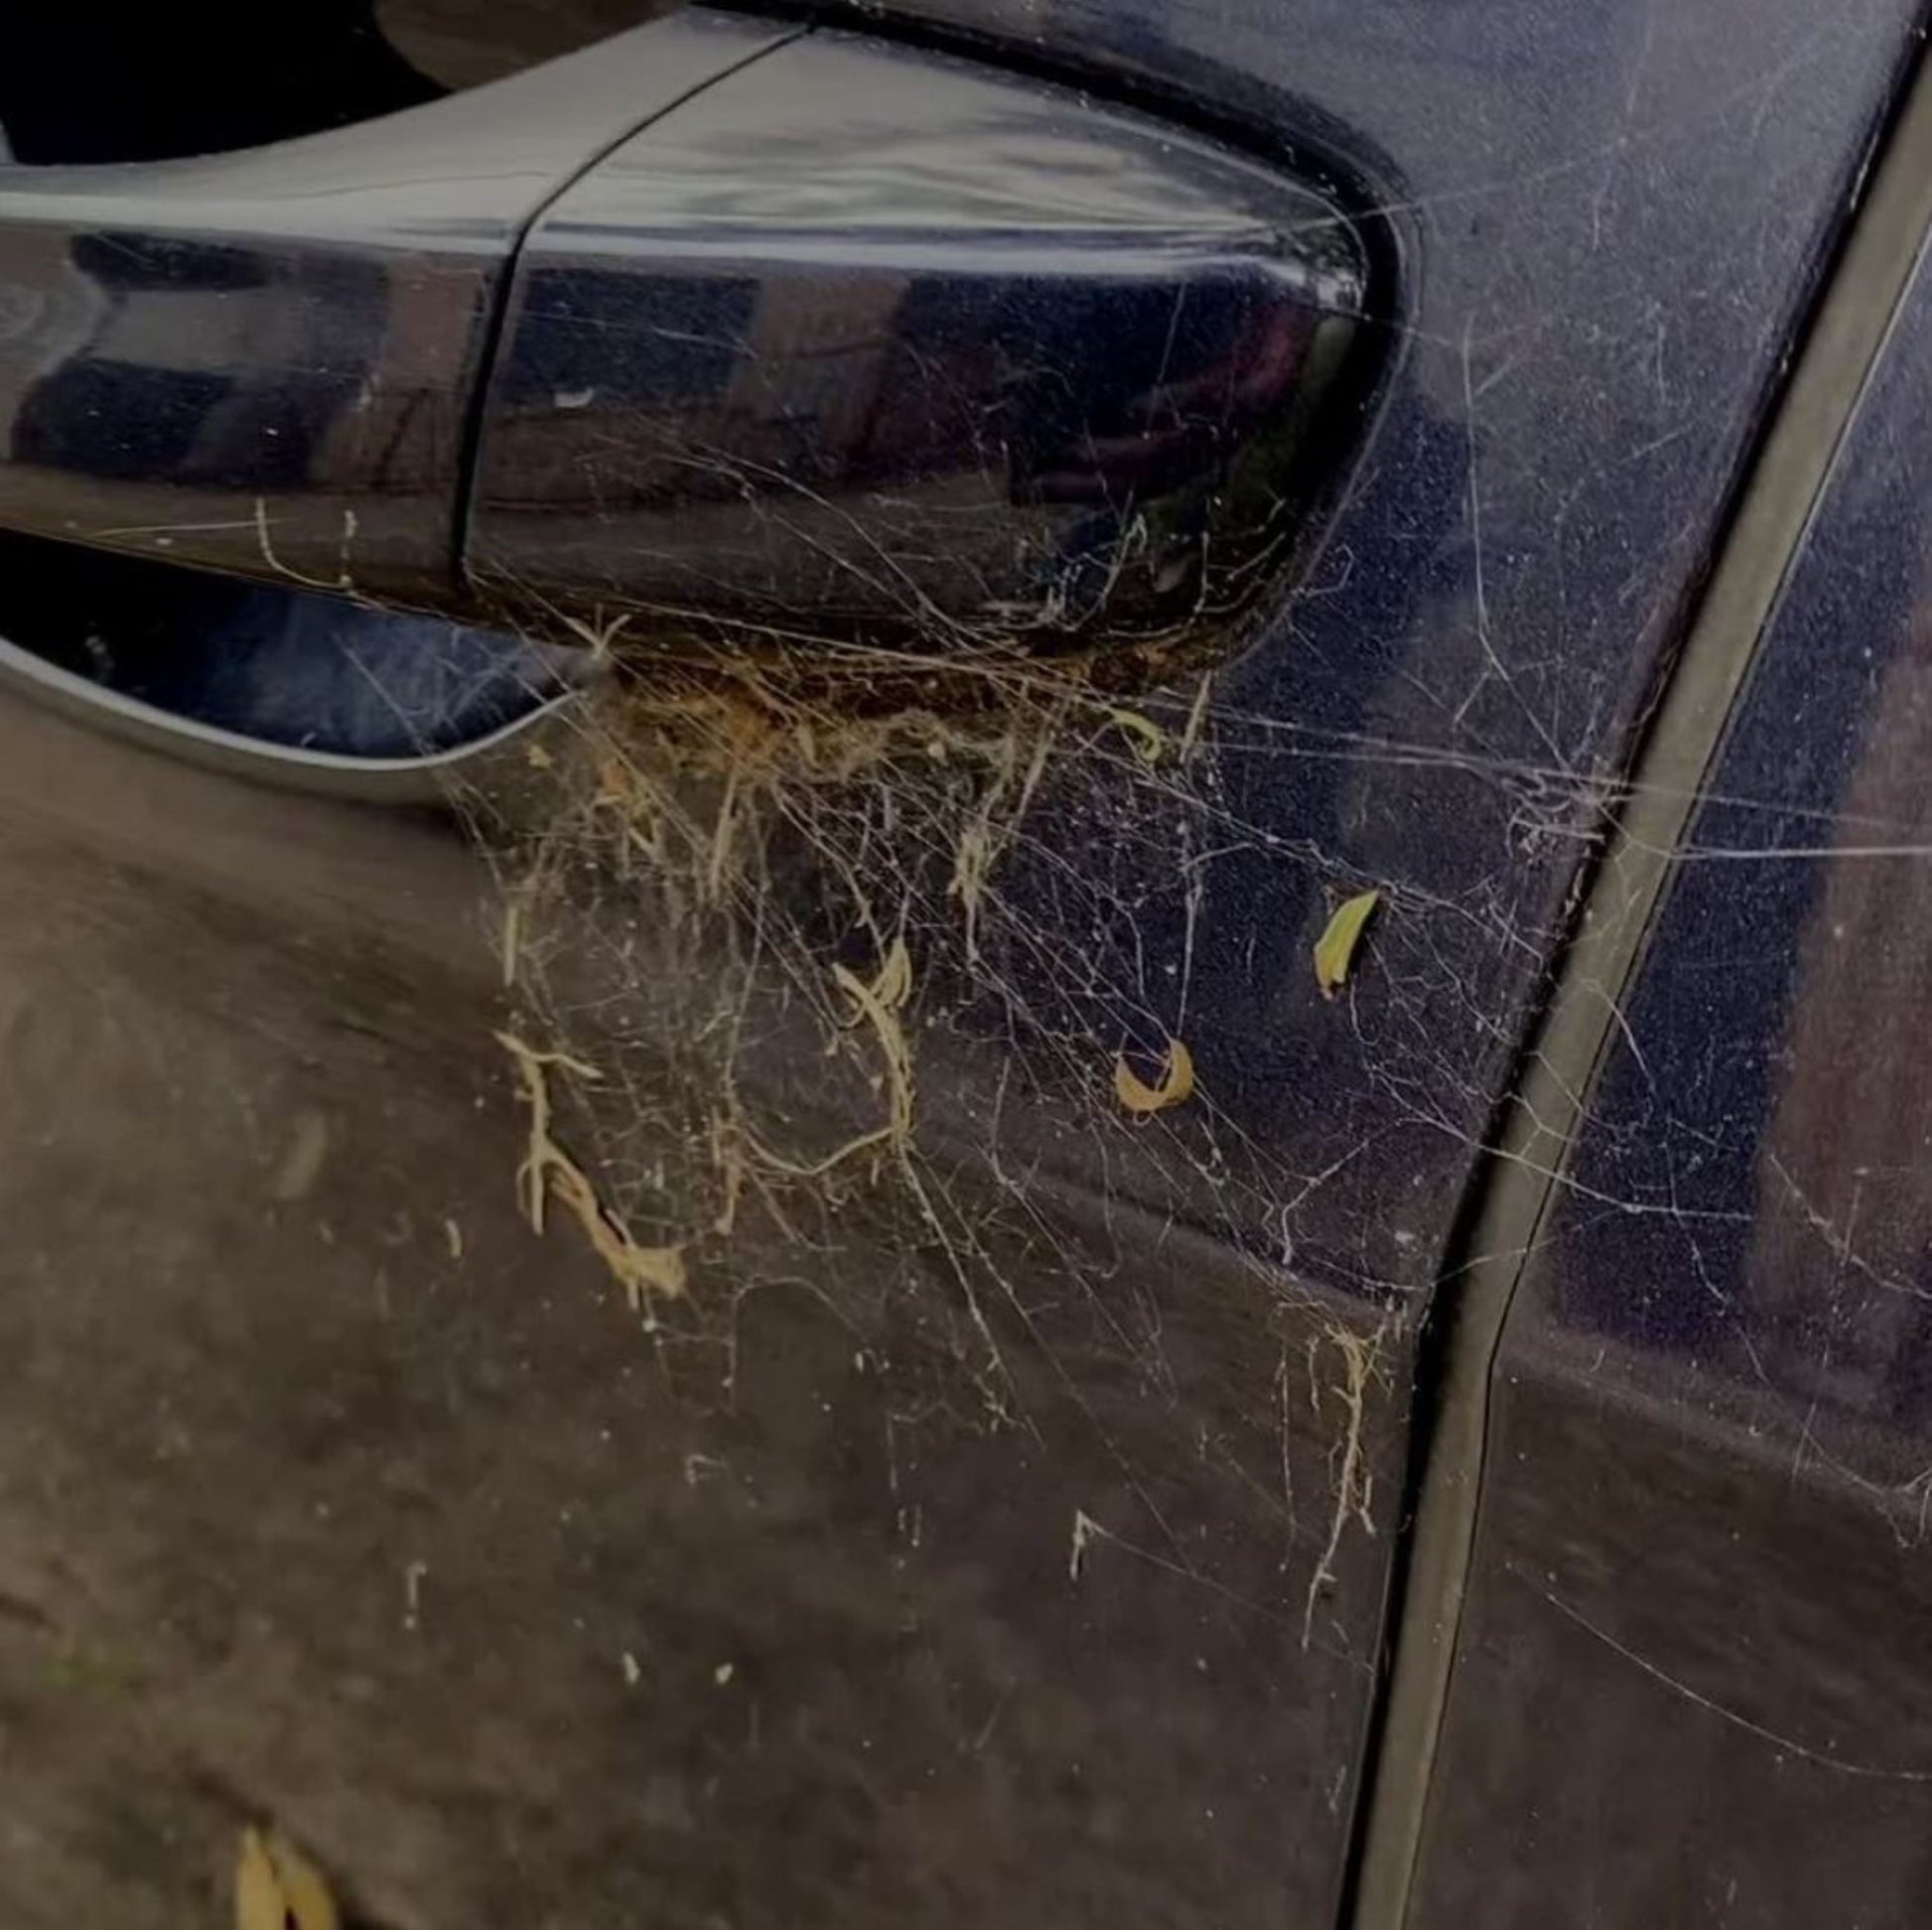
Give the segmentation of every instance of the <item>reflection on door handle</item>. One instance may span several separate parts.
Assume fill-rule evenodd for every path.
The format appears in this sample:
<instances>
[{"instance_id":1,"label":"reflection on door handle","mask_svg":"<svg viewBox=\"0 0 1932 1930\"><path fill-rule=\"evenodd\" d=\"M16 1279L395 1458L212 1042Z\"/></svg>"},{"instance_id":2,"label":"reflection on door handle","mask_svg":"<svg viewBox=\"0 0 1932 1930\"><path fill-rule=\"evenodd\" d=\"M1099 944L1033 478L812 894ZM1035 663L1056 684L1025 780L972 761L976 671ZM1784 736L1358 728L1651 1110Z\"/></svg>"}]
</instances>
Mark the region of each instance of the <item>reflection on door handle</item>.
<instances>
[{"instance_id":1,"label":"reflection on door handle","mask_svg":"<svg viewBox=\"0 0 1932 1930\"><path fill-rule=\"evenodd\" d=\"M1356 441L1368 269L1360 236L1320 193L1223 149L1060 88L838 32L808 35L695 10L509 82L351 131L206 162L129 169L0 170L0 525L416 604L624 615L680 640L768 632L939 646L1013 637L1044 649L1223 629L1301 554Z\"/></svg>"},{"instance_id":2,"label":"reflection on door handle","mask_svg":"<svg viewBox=\"0 0 1932 1930\"><path fill-rule=\"evenodd\" d=\"M700 85L796 31L695 9L522 75L359 127L196 161L86 167L0 168L0 526L256 575L418 602L450 602L459 588L457 525L470 419L514 249L532 217L597 155Z\"/></svg>"},{"instance_id":3,"label":"reflection on door handle","mask_svg":"<svg viewBox=\"0 0 1932 1930\"><path fill-rule=\"evenodd\" d=\"M1332 205L1311 189L1180 132L1047 85L841 33L818 33L737 72L624 145L548 208L522 252L487 413L467 555L478 583L645 617L650 632L705 638L739 631L916 640L930 647L1014 636L1042 648L1224 626L1310 536L1311 511L1349 455L1367 268L1361 240Z\"/></svg>"}]
</instances>

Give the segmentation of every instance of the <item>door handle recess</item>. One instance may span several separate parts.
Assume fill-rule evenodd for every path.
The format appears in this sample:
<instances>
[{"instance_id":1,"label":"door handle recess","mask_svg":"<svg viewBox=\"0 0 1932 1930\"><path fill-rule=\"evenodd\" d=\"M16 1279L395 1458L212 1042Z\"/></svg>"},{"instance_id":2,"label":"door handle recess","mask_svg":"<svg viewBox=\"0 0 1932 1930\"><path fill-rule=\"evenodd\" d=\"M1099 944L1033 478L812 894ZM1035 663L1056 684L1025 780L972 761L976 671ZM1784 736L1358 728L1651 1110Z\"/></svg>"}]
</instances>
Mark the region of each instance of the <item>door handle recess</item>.
<instances>
[{"instance_id":1,"label":"door handle recess","mask_svg":"<svg viewBox=\"0 0 1932 1930\"><path fill-rule=\"evenodd\" d=\"M356 129L202 162L0 174L0 526L422 606L622 618L701 644L763 632L939 646L1016 638L1048 649L1226 630L1310 549L1357 441L1366 390L1368 262L1361 236L1324 193L1207 141L1054 86L901 47L694 10L522 76Z\"/></svg>"}]
</instances>

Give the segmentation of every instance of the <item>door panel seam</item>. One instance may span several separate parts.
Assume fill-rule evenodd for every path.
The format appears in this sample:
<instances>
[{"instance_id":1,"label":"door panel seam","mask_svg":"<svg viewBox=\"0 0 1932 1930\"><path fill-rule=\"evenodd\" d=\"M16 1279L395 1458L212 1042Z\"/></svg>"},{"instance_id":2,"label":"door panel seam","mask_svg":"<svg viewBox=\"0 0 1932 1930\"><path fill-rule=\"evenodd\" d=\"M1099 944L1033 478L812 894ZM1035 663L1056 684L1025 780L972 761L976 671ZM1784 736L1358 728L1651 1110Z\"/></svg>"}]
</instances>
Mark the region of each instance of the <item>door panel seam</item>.
<instances>
[{"instance_id":1,"label":"door panel seam","mask_svg":"<svg viewBox=\"0 0 1932 1930\"><path fill-rule=\"evenodd\" d=\"M1866 388L1932 228L1932 69L1923 59L1921 31L1890 119L1875 137L1866 193L1819 297L1770 425L1759 445L1682 649L1660 695L1570 941L1557 963L1492 1142L1472 1182L1464 1236L1438 1283L1428 1318L1446 1319L1437 1384L1418 1396L1434 1428L1419 1442L1404 1587L1390 1608L1391 1656L1343 1922L1352 1930L1403 1930L1411 1908L1474 1552L1494 1366L1512 1302L1536 1248L1575 1129L1673 874L1674 854Z\"/></svg>"}]
</instances>

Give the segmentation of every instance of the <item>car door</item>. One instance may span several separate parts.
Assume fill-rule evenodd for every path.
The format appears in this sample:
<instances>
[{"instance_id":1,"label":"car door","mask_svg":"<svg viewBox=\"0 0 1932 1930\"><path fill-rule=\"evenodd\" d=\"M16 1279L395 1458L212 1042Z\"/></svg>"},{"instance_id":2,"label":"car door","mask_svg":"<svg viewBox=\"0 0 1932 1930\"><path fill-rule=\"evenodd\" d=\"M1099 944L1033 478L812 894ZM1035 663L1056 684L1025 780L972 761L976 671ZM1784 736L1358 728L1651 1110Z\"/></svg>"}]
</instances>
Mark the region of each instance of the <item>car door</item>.
<instances>
[{"instance_id":1,"label":"car door","mask_svg":"<svg viewBox=\"0 0 1932 1930\"><path fill-rule=\"evenodd\" d=\"M1476 1479L1456 1323L1524 1047L1625 767L1775 411L1917 47L1909 5L1475 8L944 3L804 20L683 15L452 99L397 106L326 151L270 143L215 174L68 178L53 267L48 175L0 177L15 326L69 331L8 392L5 801L9 1389L0 1475L11 1917L168 1924L211 1905L253 1828L307 1855L367 1923L1328 1922L1406 1909L1448 1670L1413 1631L1469 1557L1417 1538L1432 1495ZM309 216L356 193L393 224L349 259ZM1280 315L1244 280L1263 237L1301 250ZM542 190L483 219L476 193L523 166ZM264 225L309 199L302 249Z\"/></svg>"},{"instance_id":2,"label":"car door","mask_svg":"<svg viewBox=\"0 0 1932 1930\"><path fill-rule=\"evenodd\" d=\"M1922 1920L1932 1885L1925 1828L1924 574L1927 482L1922 87L1812 335L1785 413L1641 763L1623 832L1547 1036L1583 1103L1567 1157L1486 1285L1495 1357L1466 1589L1446 1615L1452 1654L1411 1922L1541 1922L1560 1890L1578 1921L1901 1925Z\"/></svg>"}]
</instances>

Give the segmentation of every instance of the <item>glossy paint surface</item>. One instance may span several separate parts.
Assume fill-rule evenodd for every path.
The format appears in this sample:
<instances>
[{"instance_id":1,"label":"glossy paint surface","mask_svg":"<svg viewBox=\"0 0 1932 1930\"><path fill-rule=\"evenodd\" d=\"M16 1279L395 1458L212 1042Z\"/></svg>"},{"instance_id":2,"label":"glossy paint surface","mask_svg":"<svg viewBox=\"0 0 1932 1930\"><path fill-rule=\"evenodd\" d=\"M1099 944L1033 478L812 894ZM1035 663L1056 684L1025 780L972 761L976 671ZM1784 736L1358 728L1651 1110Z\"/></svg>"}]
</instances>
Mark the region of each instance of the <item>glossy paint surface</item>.
<instances>
[{"instance_id":1,"label":"glossy paint surface","mask_svg":"<svg viewBox=\"0 0 1932 1930\"><path fill-rule=\"evenodd\" d=\"M1203 1805L1200 1870L1234 1919L1326 1922L1340 1885L1360 1743L1370 1704L1415 1363L1412 1342L1533 991L1558 939L1565 896L1642 696L1682 620L1913 38L1910 7L1873 0L1820 24L1809 6L1410 8L959 4L894 12L950 21L1062 72L1127 82L1302 165L1324 158L1355 182L1354 218L1385 217L1405 274L1391 384L1360 473L1310 581L1213 687L1212 738L1226 833L1198 863L1164 880L1130 879L1136 911L1094 977L1157 1025L1185 1033L1218 1133L1178 1115L1174 1139L1208 1151L1181 1198L1128 1158L1104 1163L1070 1131L1045 1156L1153 1228L1252 1258L1292 1293L1311 1280L1364 1309L1356 1334L1377 1339L1376 1370L1363 1387L1379 1538L1350 1544L1359 1566L1322 1605L1320 1642L1297 1664L1292 1616L1257 1632L1249 1712ZM1202 1277L1186 1306L1224 1340L1164 1398L1213 1432L1228 1363L1276 1350L1262 1301ZM1111 907L1119 830L1100 812L1039 825L1042 919L1057 915L1055 853ZM1275 1524L1258 1493L1212 1481L1226 1512L1194 1574L1209 1585L1248 1589ZM1338 896L1370 887L1386 895L1359 970L1340 1001L1320 999L1308 954ZM987 1061L935 1082L962 1116L999 1122L1001 1153L1018 1165L1053 1136L1002 1115ZM1141 1680L1149 1712L1190 1705L1189 1658L1149 1652ZM1259 1861L1225 1822L1235 1798L1294 1820ZM1520 1846L1503 1839L1470 1864L1470 1921ZM1352 1722L1325 1821L1311 1763ZM1119 1759L1123 1770L1165 1757L1168 1721L1154 1716ZM1547 1866L1519 1921L1561 1913L1568 1892ZM1293 1788L1248 1748L1292 1737ZM1107 1299L1124 1310L1148 1277L1129 1256ZM1126 1531L1158 1544L1155 1510L1129 1506ZM977 1034L1018 1052L998 1014Z\"/></svg>"},{"instance_id":2,"label":"glossy paint surface","mask_svg":"<svg viewBox=\"0 0 1932 1930\"><path fill-rule=\"evenodd\" d=\"M723 81L621 149L545 211L522 256L483 444L468 560L480 582L729 634L735 625L914 639L929 650L1014 638L1040 650L1226 629L1279 591L1282 565L1309 546L1308 504L1345 478L1361 419L1340 381L1367 296L1367 262L1345 218L1313 192L1152 121L955 60L822 33Z\"/></svg>"},{"instance_id":3,"label":"glossy paint surface","mask_svg":"<svg viewBox=\"0 0 1932 1930\"><path fill-rule=\"evenodd\" d=\"M1309 585L1216 686L1220 768L1242 832L1173 895L1171 922L1144 917L1121 977L1176 967L1201 1086L1300 1183L1205 1191L1183 1210L1290 1269L1415 1313L1428 1299L1533 988L1553 951L1586 827L1707 561L1795 327L1848 206L1895 79L1916 50L1913 6L1884 0L1819 14L1809 4L1513 4L1484 8L1131 0L918 0L890 11L1018 47L1053 71L1106 77L1281 152L1332 157L1390 220L1407 273L1394 376L1359 478ZM1595 1828L1625 1805L1641 1823L1609 1832L1619 1849L1663 1861L1697 1795L1658 1774L1646 1730L1564 1810L1588 1885L1579 1890L1556 1851L1539 1861L1532 1817L1562 1802L1568 1751L1584 1749L1562 1669L1528 1669L1506 1634L1460 1707L1466 1725L1443 1783L1456 1807L1431 1848L1457 1857L1457 1886L1426 1893L1445 1924L1605 1919L1624 1894ZM1365 966L1337 1008L1314 996L1307 953L1338 896L1370 886L1386 894ZM1406 1321L1366 1394L1384 1429L1376 1518L1393 1532L1415 1327ZM1292 1696L1308 1698L1378 1654L1380 1598L1346 1592L1329 1623L1349 1659L1307 1675ZM1324 1920L1340 1837L1293 1853L1289 1921ZM1636 1894L1654 1922L1695 1900L1718 1915L1726 1891L1688 1857ZM1551 1403L1607 1482L1632 1452L1585 1395ZM1669 1511L1690 1572L1735 1525L1695 1483ZM1535 1603L1561 1626L1563 1660L1629 1672L1612 1650ZM1580 1509L1574 1487L1537 1502L1533 1451L1516 1492L1558 1532ZM1504 1809L1484 1768L1520 1734L1532 1745ZM1683 1432L1661 1452L1695 1468L1704 1438ZM1667 1586L1629 1596L1665 1617L1678 1609ZM1626 1494L1657 1496L1653 1470L1637 1470ZM1866 1801L1870 1787L1853 1776L1834 1800Z\"/></svg>"},{"instance_id":4,"label":"glossy paint surface","mask_svg":"<svg viewBox=\"0 0 1932 1930\"><path fill-rule=\"evenodd\" d=\"M1932 1489L1932 1028L1925 1019L1932 890L1932 292L1922 269L1845 446L1690 832L1505 1348L1474 1597L1457 1668L1418 1925L1540 1923L1559 1894L1593 1924L1915 1925L1932 1905L1932 1580L1926 1558Z\"/></svg>"},{"instance_id":5,"label":"glossy paint surface","mask_svg":"<svg viewBox=\"0 0 1932 1930\"><path fill-rule=\"evenodd\" d=\"M81 168L0 168L0 525L336 590L446 599L454 582L457 505L468 420L505 268L525 224L588 159L696 85L783 38L786 30L696 12L500 83L345 130L207 160Z\"/></svg>"},{"instance_id":6,"label":"glossy paint surface","mask_svg":"<svg viewBox=\"0 0 1932 1930\"><path fill-rule=\"evenodd\" d=\"M944 24L1075 74L1102 76L1355 182L1359 205L1384 210L1405 267L1392 380L1364 464L1310 581L1215 687L1229 809L1247 830L1188 880L1198 904L1158 933L1150 916L1128 970L1153 977L1186 956L1189 1020L1202 1080L1255 1143L1312 1181L1282 1223L1228 1229L1324 1280L1410 1300L1426 1292L1559 916L1599 788L1694 587L1794 327L1913 38L1911 0L1859 0L1824 25L1808 0L1715 0L1693 7L1523 0L1493 8L1127 0L922 0L887 9L897 19ZM1387 895L1368 969L1339 1013L1314 995L1307 955L1337 896L1370 885Z\"/></svg>"}]
</instances>

